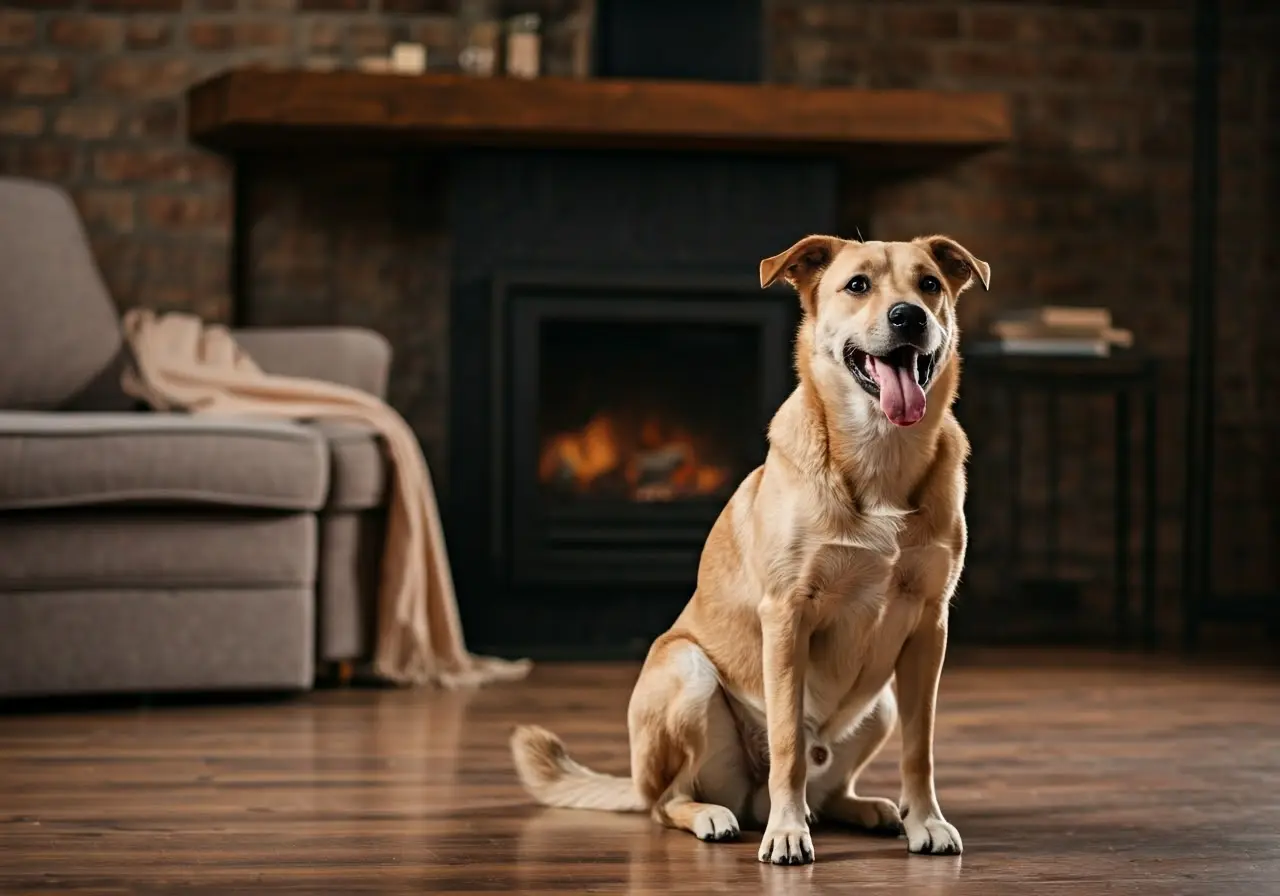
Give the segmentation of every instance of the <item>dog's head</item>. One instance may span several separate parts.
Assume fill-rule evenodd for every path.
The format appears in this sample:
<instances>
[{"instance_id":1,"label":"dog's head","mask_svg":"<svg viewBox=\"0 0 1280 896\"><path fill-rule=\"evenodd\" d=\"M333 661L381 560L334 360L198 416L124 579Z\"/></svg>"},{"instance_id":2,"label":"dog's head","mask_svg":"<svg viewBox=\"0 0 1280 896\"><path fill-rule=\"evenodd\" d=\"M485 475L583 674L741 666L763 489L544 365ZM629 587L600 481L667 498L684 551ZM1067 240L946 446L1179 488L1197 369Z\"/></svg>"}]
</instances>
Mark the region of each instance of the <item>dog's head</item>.
<instances>
[{"instance_id":1,"label":"dog's head","mask_svg":"<svg viewBox=\"0 0 1280 896\"><path fill-rule=\"evenodd\" d=\"M852 391L875 403L890 422L908 427L924 417L929 390L946 364L954 357L957 338L956 298L977 279L987 289L990 279L990 267L949 236L922 237L909 242L855 242L818 234L801 240L786 251L760 262L760 280L763 288L782 278L793 285L800 295L808 336L800 351L810 352L809 362L815 375L846 377L859 388Z\"/></svg>"}]
</instances>

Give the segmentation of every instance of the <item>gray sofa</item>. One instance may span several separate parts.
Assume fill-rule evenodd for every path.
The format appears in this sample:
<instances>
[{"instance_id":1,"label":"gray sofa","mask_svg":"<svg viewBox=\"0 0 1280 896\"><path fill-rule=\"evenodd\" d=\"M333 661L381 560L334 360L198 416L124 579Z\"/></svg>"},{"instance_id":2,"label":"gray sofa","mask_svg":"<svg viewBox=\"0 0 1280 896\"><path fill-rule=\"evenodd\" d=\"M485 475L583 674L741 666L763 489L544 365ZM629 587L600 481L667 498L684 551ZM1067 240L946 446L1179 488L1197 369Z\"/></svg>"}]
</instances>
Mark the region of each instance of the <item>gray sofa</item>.
<instances>
[{"instance_id":1,"label":"gray sofa","mask_svg":"<svg viewBox=\"0 0 1280 896\"><path fill-rule=\"evenodd\" d=\"M388 475L376 436L361 427L152 413L137 406L118 385L127 356L116 310L101 280L75 209L62 190L31 181L0 177L0 697L106 692L309 688L318 664L360 659L369 655ZM390 358L388 342L368 330L336 329L238 331L240 343L267 371L322 378L383 394Z\"/></svg>"}]
</instances>

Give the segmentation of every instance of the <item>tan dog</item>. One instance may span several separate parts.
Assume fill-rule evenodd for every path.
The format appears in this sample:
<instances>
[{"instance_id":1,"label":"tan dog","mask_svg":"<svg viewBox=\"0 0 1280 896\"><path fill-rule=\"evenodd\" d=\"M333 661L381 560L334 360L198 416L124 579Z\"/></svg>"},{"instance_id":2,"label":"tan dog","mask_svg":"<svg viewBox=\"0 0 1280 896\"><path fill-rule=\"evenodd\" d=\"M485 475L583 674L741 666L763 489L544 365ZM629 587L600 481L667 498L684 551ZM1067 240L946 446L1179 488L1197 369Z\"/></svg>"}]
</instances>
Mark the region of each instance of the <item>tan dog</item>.
<instances>
[{"instance_id":1,"label":"tan dog","mask_svg":"<svg viewBox=\"0 0 1280 896\"><path fill-rule=\"evenodd\" d=\"M947 641L948 609L967 547L963 503L967 441L951 410L960 372L955 300L976 279L989 286L989 267L952 239L938 236L897 243L847 241L813 235L759 265L762 287L783 277L797 289L804 311L795 354L800 383L771 421L768 459L742 482L713 527L702 555L696 591L678 620L651 648L629 703L632 778L600 775L572 761L555 735L533 725L515 730L511 745L520 779L536 800L554 806L652 812L655 819L708 840L736 839L740 822L766 825L758 859L779 864L808 863L815 857L808 825L815 816L878 832L905 833L912 853L957 854L962 840L939 808L932 774L936 693ZM900 710L903 737L901 810L888 800L856 795L856 777L890 735Z\"/></svg>"}]
</instances>

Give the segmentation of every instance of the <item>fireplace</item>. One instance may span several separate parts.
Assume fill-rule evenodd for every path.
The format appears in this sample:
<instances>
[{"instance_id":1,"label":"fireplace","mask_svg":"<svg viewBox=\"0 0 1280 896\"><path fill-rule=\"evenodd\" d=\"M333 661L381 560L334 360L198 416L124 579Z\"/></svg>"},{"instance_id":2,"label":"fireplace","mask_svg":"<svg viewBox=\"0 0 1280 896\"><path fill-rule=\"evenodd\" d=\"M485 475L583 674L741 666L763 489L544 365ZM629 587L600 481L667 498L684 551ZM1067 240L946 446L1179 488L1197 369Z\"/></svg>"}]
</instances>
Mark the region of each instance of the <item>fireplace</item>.
<instances>
[{"instance_id":1,"label":"fireplace","mask_svg":"<svg viewBox=\"0 0 1280 896\"><path fill-rule=\"evenodd\" d=\"M657 633L670 626L695 588L698 560L707 535L733 489L765 457L767 424L793 385L792 349L799 308L789 288L759 289L757 264L806 233L839 231L837 165L828 160L692 153L512 150L470 151L450 159L453 254L451 269L449 472L444 521L466 632L476 650L573 658L641 656Z\"/></svg>"},{"instance_id":2,"label":"fireplace","mask_svg":"<svg viewBox=\"0 0 1280 896\"><path fill-rule=\"evenodd\" d=\"M794 301L789 295L670 285L630 286L615 284L591 286L508 284L501 290L499 315L506 371L500 373L505 418L494 492L505 495L499 519L514 585L687 586L693 582L701 547L711 526L733 489L764 458L766 425L791 385L789 346L795 323Z\"/></svg>"}]
</instances>

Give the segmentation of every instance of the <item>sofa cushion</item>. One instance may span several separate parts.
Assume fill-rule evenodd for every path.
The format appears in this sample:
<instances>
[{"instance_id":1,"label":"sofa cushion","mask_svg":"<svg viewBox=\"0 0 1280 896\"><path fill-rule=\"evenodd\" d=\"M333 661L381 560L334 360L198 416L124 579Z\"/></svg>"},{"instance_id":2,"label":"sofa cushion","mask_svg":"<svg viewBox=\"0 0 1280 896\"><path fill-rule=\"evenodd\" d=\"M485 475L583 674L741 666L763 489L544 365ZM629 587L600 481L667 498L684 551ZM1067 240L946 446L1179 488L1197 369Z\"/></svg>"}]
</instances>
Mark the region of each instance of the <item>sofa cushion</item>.
<instances>
[{"instance_id":1,"label":"sofa cushion","mask_svg":"<svg viewBox=\"0 0 1280 896\"><path fill-rule=\"evenodd\" d=\"M316 578L317 526L315 514L208 511L199 514L184 510L102 508L94 510L38 511L0 515L0 604L8 592L145 588L154 589L200 589L313 587Z\"/></svg>"},{"instance_id":2,"label":"sofa cushion","mask_svg":"<svg viewBox=\"0 0 1280 896\"><path fill-rule=\"evenodd\" d=\"M347 511L372 509L383 505L386 496L388 481L387 461L377 432L361 424L327 421L315 421L311 425L322 434L329 447L330 483L325 508L329 510Z\"/></svg>"},{"instance_id":3,"label":"sofa cushion","mask_svg":"<svg viewBox=\"0 0 1280 896\"><path fill-rule=\"evenodd\" d=\"M140 413L108 414L78 413L0 412L0 510L77 507L128 503L210 505L292 511L322 508L328 489L328 459L324 441L316 430L292 423L258 419Z\"/></svg>"},{"instance_id":4,"label":"sofa cushion","mask_svg":"<svg viewBox=\"0 0 1280 896\"><path fill-rule=\"evenodd\" d=\"M31 180L0 177L0 319L5 351L0 352L0 408L47 410L69 406L104 410L121 409L131 404L117 383L124 349L117 313L99 273L77 211L64 190Z\"/></svg>"},{"instance_id":5,"label":"sofa cushion","mask_svg":"<svg viewBox=\"0 0 1280 896\"><path fill-rule=\"evenodd\" d=\"M0 697L24 697L87 693L309 688L313 680L314 596L307 588L202 590L195 592L136 589L99 591L26 592L0 596Z\"/></svg>"}]
</instances>

